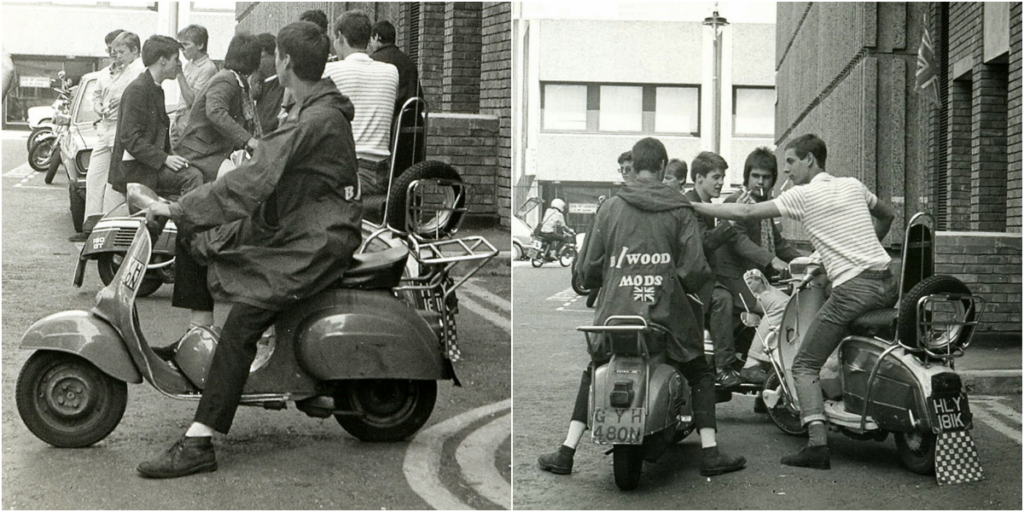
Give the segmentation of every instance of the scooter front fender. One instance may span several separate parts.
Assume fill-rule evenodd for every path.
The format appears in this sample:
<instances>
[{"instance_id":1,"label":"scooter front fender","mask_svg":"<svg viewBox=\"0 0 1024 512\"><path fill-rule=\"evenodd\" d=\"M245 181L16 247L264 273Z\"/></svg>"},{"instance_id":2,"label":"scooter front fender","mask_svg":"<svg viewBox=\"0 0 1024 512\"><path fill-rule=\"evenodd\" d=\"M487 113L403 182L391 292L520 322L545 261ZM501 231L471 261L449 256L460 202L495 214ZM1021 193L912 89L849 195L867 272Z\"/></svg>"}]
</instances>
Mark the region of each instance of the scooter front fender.
<instances>
[{"instance_id":1,"label":"scooter front fender","mask_svg":"<svg viewBox=\"0 0 1024 512\"><path fill-rule=\"evenodd\" d=\"M120 380L132 383L142 383L142 376L134 364L118 332L105 321L86 311L75 310L57 313L46 317L34 323L22 337L21 348L25 349L58 351L74 354L85 359L107 374Z\"/></svg>"}]
</instances>

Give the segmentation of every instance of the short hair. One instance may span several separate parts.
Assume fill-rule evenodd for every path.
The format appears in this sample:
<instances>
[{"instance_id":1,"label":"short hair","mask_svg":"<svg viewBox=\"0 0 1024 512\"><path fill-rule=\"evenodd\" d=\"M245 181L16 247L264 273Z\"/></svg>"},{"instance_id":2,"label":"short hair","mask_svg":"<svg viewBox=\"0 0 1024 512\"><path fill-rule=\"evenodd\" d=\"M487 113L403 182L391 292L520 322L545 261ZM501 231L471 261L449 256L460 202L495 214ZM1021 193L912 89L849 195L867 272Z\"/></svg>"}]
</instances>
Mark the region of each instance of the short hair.
<instances>
[{"instance_id":1,"label":"short hair","mask_svg":"<svg viewBox=\"0 0 1024 512\"><path fill-rule=\"evenodd\" d=\"M313 23L305 21L298 21L290 24L281 29L277 36L277 50L282 57L286 55L290 56L293 71L301 80L314 81L321 79L329 54L330 42L325 32L321 30Z\"/></svg>"},{"instance_id":2,"label":"short hair","mask_svg":"<svg viewBox=\"0 0 1024 512\"><path fill-rule=\"evenodd\" d=\"M694 183L696 183L696 177L699 176L705 177L710 172L716 169L724 171L728 169L728 165L723 157L713 152L705 151L698 154L692 162L690 174Z\"/></svg>"},{"instance_id":3,"label":"short hair","mask_svg":"<svg viewBox=\"0 0 1024 512\"><path fill-rule=\"evenodd\" d=\"M259 67L261 59L261 47L257 37L247 33L238 33L230 41L224 63L224 68L235 71L244 75L248 75L254 72Z\"/></svg>"},{"instance_id":4,"label":"short hair","mask_svg":"<svg viewBox=\"0 0 1024 512\"><path fill-rule=\"evenodd\" d=\"M114 38L112 45L122 45L133 51L139 51L141 44L139 37L135 33L124 31Z\"/></svg>"},{"instance_id":5,"label":"short hair","mask_svg":"<svg viewBox=\"0 0 1024 512\"><path fill-rule=\"evenodd\" d=\"M181 44L176 40L170 37L161 35L152 35L145 43L142 49L142 61L144 66L148 67L155 63L162 57L168 58L177 57L178 53L181 48Z\"/></svg>"},{"instance_id":6,"label":"short hair","mask_svg":"<svg viewBox=\"0 0 1024 512\"><path fill-rule=\"evenodd\" d=\"M107 46L111 45L116 38L125 31L121 29L115 29L107 34L104 39Z\"/></svg>"},{"instance_id":7,"label":"short hair","mask_svg":"<svg viewBox=\"0 0 1024 512\"><path fill-rule=\"evenodd\" d=\"M202 26L193 24L187 26L177 33L178 40L186 40L198 46L203 53L208 52L208 38L209 38L207 29Z\"/></svg>"},{"instance_id":8,"label":"short hair","mask_svg":"<svg viewBox=\"0 0 1024 512\"><path fill-rule=\"evenodd\" d=\"M680 183L685 183L688 170L686 162L676 158L674 158L669 160L666 166L666 172L675 176Z\"/></svg>"},{"instance_id":9,"label":"short hair","mask_svg":"<svg viewBox=\"0 0 1024 512\"><path fill-rule=\"evenodd\" d=\"M827 154L827 148L824 141L814 134L805 134L790 141L785 147L786 150L793 149L799 159L804 159L808 153L814 155L816 162L821 169L825 169Z\"/></svg>"},{"instance_id":10,"label":"short hair","mask_svg":"<svg viewBox=\"0 0 1024 512\"><path fill-rule=\"evenodd\" d=\"M632 151L626 151L619 155L617 162L620 166L627 162L632 163Z\"/></svg>"},{"instance_id":11,"label":"short hair","mask_svg":"<svg viewBox=\"0 0 1024 512\"><path fill-rule=\"evenodd\" d=\"M392 44L396 43L396 30L392 23L386 20L382 20L375 23L372 28L370 34L371 38L377 36L381 43Z\"/></svg>"},{"instance_id":12,"label":"short hair","mask_svg":"<svg viewBox=\"0 0 1024 512\"><path fill-rule=\"evenodd\" d=\"M746 186L749 181L751 171L755 168L770 171L773 186L777 181L778 175L777 161L773 152L768 147L758 147L749 154L744 163L743 178L743 185Z\"/></svg>"},{"instance_id":13,"label":"short hair","mask_svg":"<svg viewBox=\"0 0 1024 512\"><path fill-rule=\"evenodd\" d=\"M351 10L342 14L336 21L334 25L334 33L344 37L349 46L355 49L365 49L370 39L371 25L368 16L360 10Z\"/></svg>"},{"instance_id":14,"label":"short hair","mask_svg":"<svg viewBox=\"0 0 1024 512\"><path fill-rule=\"evenodd\" d=\"M328 19L325 13L319 9L305 11L300 15L299 20L313 23L326 33L328 28Z\"/></svg>"},{"instance_id":15,"label":"short hair","mask_svg":"<svg viewBox=\"0 0 1024 512\"><path fill-rule=\"evenodd\" d=\"M665 163L668 159L666 150L662 142L654 138L648 137L640 140L632 147L633 166L635 171L657 171L661 170L661 165Z\"/></svg>"},{"instance_id":16,"label":"short hair","mask_svg":"<svg viewBox=\"0 0 1024 512\"><path fill-rule=\"evenodd\" d=\"M260 33L257 37L262 52L272 55L274 55L276 47L276 40L275 36L269 33Z\"/></svg>"}]
</instances>

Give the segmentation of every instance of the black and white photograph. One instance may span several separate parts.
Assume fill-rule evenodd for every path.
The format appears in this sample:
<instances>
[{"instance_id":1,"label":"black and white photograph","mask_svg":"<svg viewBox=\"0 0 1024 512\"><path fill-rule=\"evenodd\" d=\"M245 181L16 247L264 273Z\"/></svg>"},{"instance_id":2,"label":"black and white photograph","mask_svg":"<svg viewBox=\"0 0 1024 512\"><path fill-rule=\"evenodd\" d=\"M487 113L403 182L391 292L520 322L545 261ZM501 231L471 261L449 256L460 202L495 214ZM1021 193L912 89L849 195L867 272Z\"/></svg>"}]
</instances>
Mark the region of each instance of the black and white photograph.
<instances>
[{"instance_id":1,"label":"black and white photograph","mask_svg":"<svg viewBox=\"0 0 1024 512\"><path fill-rule=\"evenodd\" d=\"M1020 509L1021 503L1021 9L1020 3L524 2L513 5L513 263L514 509L552 509Z\"/></svg>"},{"instance_id":2,"label":"black and white photograph","mask_svg":"<svg viewBox=\"0 0 1024 512\"><path fill-rule=\"evenodd\" d=\"M512 505L511 220L512 216L512 5L500 2L367 2L91 1L3 2L2 235L2 507L6 509L234 509L337 510L510 509Z\"/></svg>"}]
</instances>

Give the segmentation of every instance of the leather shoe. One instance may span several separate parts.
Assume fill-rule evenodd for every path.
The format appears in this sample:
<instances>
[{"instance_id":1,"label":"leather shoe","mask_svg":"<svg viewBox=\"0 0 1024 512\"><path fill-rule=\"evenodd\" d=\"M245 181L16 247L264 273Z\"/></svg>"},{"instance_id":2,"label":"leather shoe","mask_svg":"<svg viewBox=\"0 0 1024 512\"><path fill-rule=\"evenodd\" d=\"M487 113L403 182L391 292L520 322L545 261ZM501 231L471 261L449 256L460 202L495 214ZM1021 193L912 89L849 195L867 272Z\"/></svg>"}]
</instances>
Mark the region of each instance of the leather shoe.
<instances>
[{"instance_id":1,"label":"leather shoe","mask_svg":"<svg viewBox=\"0 0 1024 512\"><path fill-rule=\"evenodd\" d=\"M217 469L215 450L210 437L187 437L183 436L166 451L154 458L143 462L137 467L137 471L143 476L149 478L175 478L202 472L211 472Z\"/></svg>"},{"instance_id":2,"label":"leather shoe","mask_svg":"<svg viewBox=\"0 0 1024 512\"><path fill-rule=\"evenodd\" d=\"M716 384L723 388L730 388L738 386L743 382L738 372L737 372L731 368L727 368L718 372L716 379Z\"/></svg>"},{"instance_id":3,"label":"leather shoe","mask_svg":"<svg viewBox=\"0 0 1024 512\"><path fill-rule=\"evenodd\" d=\"M71 236L66 239L70 242L75 243L80 243L88 241L89 233L81 232Z\"/></svg>"},{"instance_id":4,"label":"leather shoe","mask_svg":"<svg viewBox=\"0 0 1024 512\"><path fill-rule=\"evenodd\" d=\"M759 367L755 366L741 369L739 373L741 379L745 382L756 384L763 384L767 379L767 372Z\"/></svg>"},{"instance_id":5,"label":"leather shoe","mask_svg":"<svg viewBox=\"0 0 1024 512\"><path fill-rule=\"evenodd\" d=\"M797 467L805 467L826 470L830 469L830 456L827 444L821 446L807 446L800 450L797 454L785 456L781 459L781 463L785 465Z\"/></svg>"},{"instance_id":6,"label":"leather shoe","mask_svg":"<svg viewBox=\"0 0 1024 512\"><path fill-rule=\"evenodd\" d=\"M730 456L719 450L717 446L709 448L704 448L700 474L703 476L714 476L743 469L746 461L743 456L734 457Z\"/></svg>"},{"instance_id":7,"label":"leather shoe","mask_svg":"<svg viewBox=\"0 0 1024 512\"><path fill-rule=\"evenodd\" d=\"M564 475L570 474L572 470L575 450L562 444L556 452L542 455L537 459L541 469L555 474Z\"/></svg>"}]
</instances>

